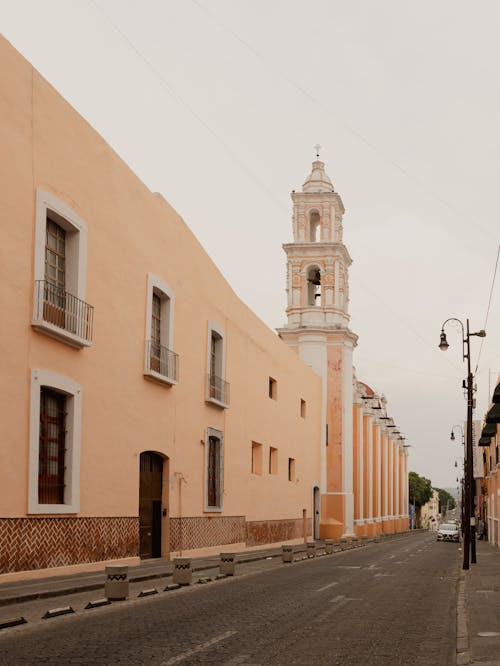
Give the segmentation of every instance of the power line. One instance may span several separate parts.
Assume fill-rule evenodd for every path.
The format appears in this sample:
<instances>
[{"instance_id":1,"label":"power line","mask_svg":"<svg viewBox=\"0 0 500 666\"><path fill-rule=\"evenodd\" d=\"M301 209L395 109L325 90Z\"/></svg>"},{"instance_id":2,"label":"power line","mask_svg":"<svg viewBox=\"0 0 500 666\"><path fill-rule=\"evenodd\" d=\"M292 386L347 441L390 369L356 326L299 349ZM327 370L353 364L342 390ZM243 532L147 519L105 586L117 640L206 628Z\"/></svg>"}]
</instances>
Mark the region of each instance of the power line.
<instances>
[{"instance_id":1,"label":"power line","mask_svg":"<svg viewBox=\"0 0 500 666\"><path fill-rule=\"evenodd\" d=\"M434 350L437 346L430 343L429 340L422 336L418 330L395 310L379 296L379 294L374 291L358 279L353 280L354 285L357 283L364 291L370 294L378 300L388 312L427 347ZM461 371L459 366L458 366L445 355L443 359L456 370Z\"/></svg>"},{"instance_id":2,"label":"power line","mask_svg":"<svg viewBox=\"0 0 500 666\"><path fill-rule=\"evenodd\" d=\"M258 178L255 174L230 146L196 111L172 86L165 77L153 64L138 48L113 20L110 15L101 8L95 0L89 0L99 13L103 15L113 28L135 53L135 54L150 70L170 96L186 109L212 136L224 149L233 161L259 186L282 211L289 211L285 205L267 185Z\"/></svg>"},{"instance_id":3,"label":"power line","mask_svg":"<svg viewBox=\"0 0 500 666\"><path fill-rule=\"evenodd\" d=\"M493 275L490 291L486 314L483 329L486 330L492 299L493 292L495 283L500 254L500 244L498 247L495 265ZM478 368L482 350L485 338L481 338L481 340L476 367L474 373L476 375Z\"/></svg>"},{"instance_id":4,"label":"power line","mask_svg":"<svg viewBox=\"0 0 500 666\"><path fill-rule=\"evenodd\" d=\"M470 224L470 218L466 218L448 201L441 196L426 183L411 173L389 155L385 153L357 130L350 125L341 117L320 100L289 76L280 68L271 62L250 43L219 19L214 12L206 7L198 0L190 1L209 17L213 22L239 42L256 58L262 62L266 69L274 72L314 105L321 109L325 113L335 118L344 128L349 133L355 137L407 178L417 184L420 189L429 194L447 208L456 216ZM494 237L491 231L474 220L475 226L490 238Z\"/></svg>"},{"instance_id":5,"label":"power line","mask_svg":"<svg viewBox=\"0 0 500 666\"><path fill-rule=\"evenodd\" d=\"M101 8L95 0L89 0L98 12L103 15L115 31L152 73L169 95L188 111L206 131L210 133L223 148L230 157L267 195L282 211L288 209L269 187L261 181L219 133L211 127L197 111L176 91L165 77L142 52L112 19L110 15ZM199 9L207 14L222 29L229 33L267 67L274 71L301 94L324 112L335 117L344 127L348 132L355 136L372 150L401 172L409 179L414 181L460 217L459 213L444 199L432 191L420 180L413 176L392 158L381 151L360 133L346 123L317 98L276 67L271 64L248 42L242 38L233 30L220 22L215 15L197 0L191 0ZM422 336L396 312L389 307L377 293L365 287L363 288L376 297L387 310L427 346L431 346L429 342ZM481 229L490 235L490 232L477 225ZM452 362L447 360L453 367L458 368Z\"/></svg>"}]
</instances>

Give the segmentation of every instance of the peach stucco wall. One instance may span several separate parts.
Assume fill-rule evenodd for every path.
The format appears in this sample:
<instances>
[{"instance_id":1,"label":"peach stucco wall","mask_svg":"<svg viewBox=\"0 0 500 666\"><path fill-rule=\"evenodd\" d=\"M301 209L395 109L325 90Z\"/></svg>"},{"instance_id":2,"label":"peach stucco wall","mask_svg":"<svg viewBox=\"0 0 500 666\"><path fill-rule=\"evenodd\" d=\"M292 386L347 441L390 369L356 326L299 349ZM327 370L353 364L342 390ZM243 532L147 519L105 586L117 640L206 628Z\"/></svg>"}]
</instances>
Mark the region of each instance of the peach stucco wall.
<instances>
[{"instance_id":1,"label":"peach stucco wall","mask_svg":"<svg viewBox=\"0 0 500 666\"><path fill-rule=\"evenodd\" d=\"M30 369L42 368L70 377L83 386L80 516L138 516L139 456L144 449L158 452L169 458L168 495L164 503L172 517L179 516L179 483L183 516L204 516L204 442L207 426L224 432L224 515L245 516L247 520L300 519L304 508L311 517L312 487L320 478L320 427L321 389L319 377L240 301L184 222L162 196L151 193L95 131L64 100L6 41L0 38L0 139L1 217L5 233L0 249L3 272L0 291L4 315L0 335L2 362L0 396L5 407L0 450L1 516L26 517L28 488L28 442ZM94 306L94 331L92 347L78 350L33 330L31 323L33 309L35 201L37 187L50 192L76 212L88 225L88 247L86 301ZM143 378L147 273L161 277L175 292L173 350L180 355L179 384L169 387ZM231 397L228 410L205 403L208 321L214 321L224 332L226 343L225 379L230 383ZM266 459L262 476L251 475L251 441L262 443L265 457L270 445L279 449L278 475L268 475ZM278 400L268 398L268 377L278 381ZM296 459L296 480L288 481L287 458ZM306 400L306 418L300 416L300 399Z\"/></svg>"}]
</instances>

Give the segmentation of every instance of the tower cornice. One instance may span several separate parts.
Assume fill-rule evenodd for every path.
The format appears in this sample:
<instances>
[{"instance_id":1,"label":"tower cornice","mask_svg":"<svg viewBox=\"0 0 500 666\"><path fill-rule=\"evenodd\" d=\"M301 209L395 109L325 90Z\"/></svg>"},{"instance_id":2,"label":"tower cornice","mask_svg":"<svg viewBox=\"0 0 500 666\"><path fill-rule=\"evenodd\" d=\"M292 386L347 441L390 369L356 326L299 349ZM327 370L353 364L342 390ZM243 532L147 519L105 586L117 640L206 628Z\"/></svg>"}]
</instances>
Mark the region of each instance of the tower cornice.
<instances>
[{"instance_id":1,"label":"tower cornice","mask_svg":"<svg viewBox=\"0 0 500 666\"><path fill-rule=\"evenodd\" d=\"M304 242L296 243L284 243L282 246L288 257L302 257L309 258L321 256L325 257L340 256L348 267L352 264L352 259L346 247L343 243L331 242Z\"/></svg>"},{"instance_id":2,"label":"tower cornice","mask_svg":"<svg viewBox=\"0 0 500 666\"><path fill-rule=\"evenodd\" d=\"M318 191L314 192L298 192L294 191L291 193L291 197L294 204L298 205L306 203L311 204L323 204L324 202L333 203L337 203L341 213L345 214L345 208L341 196L332 190L331 192Z\"/></svg>"},{"instance_id":3,"label":"tower cornice","mask_svg":"<svg viewBox=\"0 0 500 666\"><path fill-rule=\"evenodd\" d=\"M293 337L303 339L309 335L320 335L325 336L326 344L333 342L348 342L353 348L357 346L358 336L353 332L349 328L337 325L327 325L323 326L302 326L295 328L286 328L284 327L276 329L279 336L283 339Z\"/></svg>"}]
</instances>

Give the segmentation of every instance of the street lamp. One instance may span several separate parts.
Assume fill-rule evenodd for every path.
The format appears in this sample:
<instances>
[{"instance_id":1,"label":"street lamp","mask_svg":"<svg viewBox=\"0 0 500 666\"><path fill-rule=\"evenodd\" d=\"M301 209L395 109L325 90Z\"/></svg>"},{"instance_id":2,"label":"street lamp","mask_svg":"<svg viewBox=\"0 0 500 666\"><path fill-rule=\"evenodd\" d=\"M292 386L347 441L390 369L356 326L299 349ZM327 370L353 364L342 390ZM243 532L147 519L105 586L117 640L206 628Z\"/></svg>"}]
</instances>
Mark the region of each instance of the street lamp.
<instances>
[{"instance_id":1,"label":"street lamp","mask_svg":"<svg viewBox=\"0 0 500 666\"><path fill-rule=\"evenodd\" d=\"M470 551L470 561L476 564L475 521L474 499L473 486L474 482L473 467L472 417L473 409L473 379L470 358L470 337L475 336L485 338L486 332L482 329L474 334L469 332L469 319L466 319L466 328L459 319L451 317L444 321L441 330L439 348L445 352L449 346L444 328L448 322L453 322L462 328L463 360L467 360L467 379L466 383L467 395L466 443L464 460L465 474L465 506L464 516L465 520L463 558L463 569L469 569L469 549Z\"/></svg>"},{"instance_id":2,"label":"street lamp","mask_svg":"<svg viewBox=\"0 0 500 666\"><path fill-rule=\"evenodd\" d=\"M464 431L462 425L458 424L452 426L450 437L450 440L453 441L455 440L455 435L454 433L455 429L459 429L461 433L462 437L462 443L464 443Z\"/></svg>"}]
</instances>

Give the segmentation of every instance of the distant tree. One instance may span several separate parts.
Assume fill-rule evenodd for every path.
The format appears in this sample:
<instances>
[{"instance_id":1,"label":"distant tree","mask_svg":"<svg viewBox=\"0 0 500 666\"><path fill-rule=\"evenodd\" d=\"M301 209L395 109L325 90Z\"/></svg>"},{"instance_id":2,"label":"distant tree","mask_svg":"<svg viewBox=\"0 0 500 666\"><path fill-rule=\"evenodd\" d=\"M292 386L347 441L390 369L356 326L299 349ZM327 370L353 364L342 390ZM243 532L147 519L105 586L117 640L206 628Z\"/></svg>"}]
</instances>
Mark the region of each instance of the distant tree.
<instances>
[{"instance_id":1,"label":"distant tree","mask_svg":"<svg viewBox=\"0 0 500 666\"><path fill-rule=\"evenodd\" d=\"M438 491L439 497L439 510L442 515L447 509L450 510L454 509L456 505L455 499L453 497L448 491L438 488L434 489Z\"/></svg>"},{"instance_id":2,"label":"distant tree","mask_svg":"<svg viewBox=\"0 0 500 666\"><path fill-rule=\"evenodd\" d=\"M430 480L417 474L417 473L410 471L409 476L409 502L414 505L416 517L416 526L421 527L421 507L431 499L433 490Z\"/></svg>"},{"instance_id":3,"label":"distant tree","mask_svg":"<svg viewBox=\"0 0 500 666\"><path fill-rule=\"evenodd\" d=\"M409 501L416 507L420 508L430 500L432 496L432 488L431 481L428 479L419 475L415 472L409 471Z\"/></svg>"}]
</instances>

